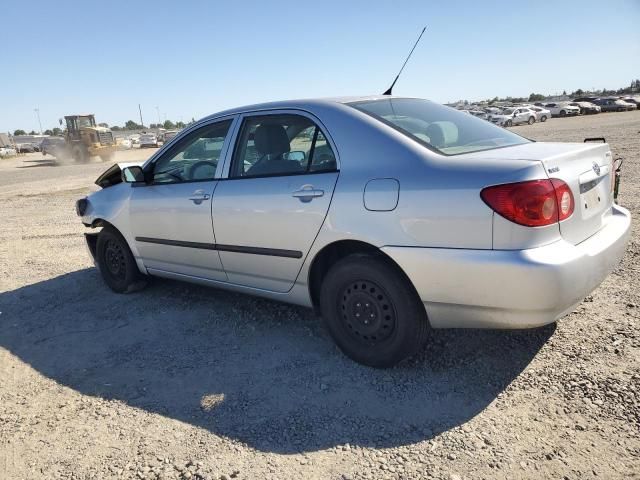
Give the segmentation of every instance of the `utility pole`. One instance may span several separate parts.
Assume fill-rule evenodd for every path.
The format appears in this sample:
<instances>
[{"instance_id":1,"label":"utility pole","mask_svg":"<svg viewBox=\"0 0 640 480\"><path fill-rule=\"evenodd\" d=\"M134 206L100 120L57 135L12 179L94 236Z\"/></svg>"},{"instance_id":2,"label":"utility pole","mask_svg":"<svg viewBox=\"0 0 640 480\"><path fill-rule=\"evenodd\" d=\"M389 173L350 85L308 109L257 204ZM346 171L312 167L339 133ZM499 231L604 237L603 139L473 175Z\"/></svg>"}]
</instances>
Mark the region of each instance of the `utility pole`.
<instances>
[{"instance_id":1,"label":"utility pole","mask_svg":"<svg viewBox=\"0 0 640 480\"><path fill-rule=\"evenodd\" d=\"M143 121L141 109L141 105L139 103L138 107L139 105L139 110L141 125L141 127L144 127L144 123Z\"/></svg>"},{"instance_id":2,"label":"utility pole","mask_svg":"<svg viewBox=\"0 0 640 480\"><path fill-rule=\"evenodd\" d=\"M157 105L156 107L155 107L157 111L158 121L158 128L160 128L161 124L161 120L159 108Z\"/></svg>"},{"instance_id":3,"label":"utility pole","mask_svg":"<svg viewBox=\"0 0 640 480\"><path fill-rule=\"evenodd\" d=\"M36 114L38 120L39 126L40 135L42 135L42 128L40 116L39 112L39 108L35 108L34 111Z\"/></svg>"}]
</instances>

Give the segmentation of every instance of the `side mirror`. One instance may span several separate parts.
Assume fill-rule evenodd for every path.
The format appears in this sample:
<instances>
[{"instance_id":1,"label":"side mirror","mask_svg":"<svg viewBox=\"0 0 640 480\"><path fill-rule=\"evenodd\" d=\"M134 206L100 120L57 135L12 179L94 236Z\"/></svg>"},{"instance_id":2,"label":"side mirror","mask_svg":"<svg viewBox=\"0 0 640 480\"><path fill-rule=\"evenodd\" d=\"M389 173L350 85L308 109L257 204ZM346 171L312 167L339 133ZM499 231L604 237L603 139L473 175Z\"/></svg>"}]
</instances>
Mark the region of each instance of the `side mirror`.
<instances>
[{"instance_id":1,"label":"side mirror","mask_svg":"<svg viewBox=\"0 0 640 480\"><path fill-rule=\"evenodd\" d=\"M137 166L128 167L123 169L121 175L122 181L126 183L138 183L145 182L144 173L141 167Z\"/></svg>"},{"instance_id":2,"label":"side mirror","mask_svg":"<svg viewBox=\"0 0 640 480\"><path fill-rule=\"evenodd\" d=\"M305 160L305 153L302 151L291 151L283 154L283 159L292 161L301 162Z\"/></svg>"},{"instance_id":3,"label":"side mirror","mask_svg":"<svg viewBox=\"0 0 640 480\"><path fill-rule=\"evenodd\" d=\"M514 117L516 117L517 113L518 112L515 112L511 115Z\"/></svg>"}]
</instances>

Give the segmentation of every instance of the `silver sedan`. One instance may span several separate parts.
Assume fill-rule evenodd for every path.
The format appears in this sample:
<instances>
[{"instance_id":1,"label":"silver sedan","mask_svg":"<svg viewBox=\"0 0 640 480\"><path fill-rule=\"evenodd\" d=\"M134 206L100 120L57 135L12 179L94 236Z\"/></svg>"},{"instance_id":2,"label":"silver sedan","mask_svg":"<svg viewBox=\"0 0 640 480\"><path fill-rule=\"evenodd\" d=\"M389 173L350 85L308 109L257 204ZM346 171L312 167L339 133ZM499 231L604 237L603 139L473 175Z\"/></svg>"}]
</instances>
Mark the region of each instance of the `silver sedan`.
<instances>
[{"instance_id":1,"label":"silver sedan","mask_svg":"<svg viewBox=\"0 0 640 480\"><path fill-rule=\"evenodd\" d=\"M75 204L84 225L101 230L85 234L88 247L107 285L116 292L131 292L143 286L148 275L200 283L315 308L322 314L330 333L344 353L358 362L377 367L388 367L417 352L429 337L430 328L529 328L554 322L567 313L606 278L622 257L629 237L631 214L613 202L612 154L607 143L535 143L481 119L420 99L381 96L325 100L286 101L238 108L214 114L183 130L142 165L114 165L95 182L103 188Z\"/></svg>"}]
</instances>

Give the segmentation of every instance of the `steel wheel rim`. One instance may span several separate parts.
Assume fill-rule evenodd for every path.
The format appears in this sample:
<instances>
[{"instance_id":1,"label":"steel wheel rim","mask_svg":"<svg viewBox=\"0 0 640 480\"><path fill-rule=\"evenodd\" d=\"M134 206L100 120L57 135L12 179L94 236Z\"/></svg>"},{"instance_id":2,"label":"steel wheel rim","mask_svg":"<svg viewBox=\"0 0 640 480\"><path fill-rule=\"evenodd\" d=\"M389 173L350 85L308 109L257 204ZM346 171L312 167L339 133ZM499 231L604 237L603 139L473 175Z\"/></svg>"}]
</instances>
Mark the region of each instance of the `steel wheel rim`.
<instances>
[{"instance_id":1,"label":"steel wheel rim","mask_svg":"<svg viewBox=\"0 0 640 480\"><path fill-rule=\"evenodd\" d=\"M104 256L105 265L110 275L117 279L124 279L126 275L126 268L125 253L121 244L114 240L108 240L105 247Z\"/></svg>"},{"instance_id":2,"label":"steel wheel rim","mask_svg":"<svg viewBox=\"0 0 640 480\"><path fill-rule=\"evenodd\" d=\"M393 304L386 291L374 282L367 280L358 280L350 283L344 287L338 303L339 314L343 327L348 333L351 338L364 345L372 346L377 345L391 338L396 331L397 321L397 315Z\"/></svg>"}]
</instances>

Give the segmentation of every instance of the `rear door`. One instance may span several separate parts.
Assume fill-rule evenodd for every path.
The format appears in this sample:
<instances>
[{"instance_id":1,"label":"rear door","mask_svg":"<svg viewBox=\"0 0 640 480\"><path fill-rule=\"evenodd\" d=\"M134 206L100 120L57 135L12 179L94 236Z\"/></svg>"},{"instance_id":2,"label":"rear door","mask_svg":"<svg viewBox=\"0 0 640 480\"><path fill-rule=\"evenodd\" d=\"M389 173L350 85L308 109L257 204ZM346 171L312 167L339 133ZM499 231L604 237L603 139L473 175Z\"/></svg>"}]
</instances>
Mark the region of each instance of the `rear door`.
<instances>
[{"instance_id":1,"label":"rear door","mask_svg":"<svg viewBox=\"0 0 640 480\"><path fill-rule=\"evenodd\" d=\"M230 134L233 118L212 122L187 134L145 168L151 178L148 184L133 184L130 206L131 229L134 234L136 246L146 267L151 271L168 272L216 280L227 280L219 255L215 247L216 242L211 217L211 201L218 182L216 173L221 171L225 155L229 147Z\"/></svg>"},{"instance_id":2,"label":"rear door","mask_svg":"<svg viewBox=\"0 0 640 480\"><path fill-rule=\"evenodd\" d=\"M218 250L229 282L279 292L286 292L291 288L326 216L338 176L338 162L335 148L324 129L313 116L297 111L275 111L267 113L248 114L243 116L230 165L225 168L228 178L220 181L214 193L213 214Z\"/></svg>"}]
</instances>

